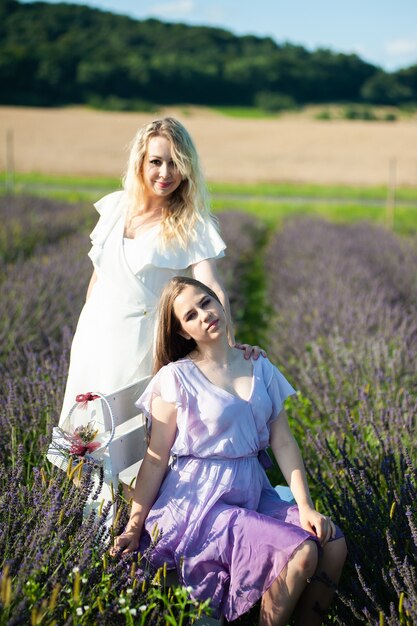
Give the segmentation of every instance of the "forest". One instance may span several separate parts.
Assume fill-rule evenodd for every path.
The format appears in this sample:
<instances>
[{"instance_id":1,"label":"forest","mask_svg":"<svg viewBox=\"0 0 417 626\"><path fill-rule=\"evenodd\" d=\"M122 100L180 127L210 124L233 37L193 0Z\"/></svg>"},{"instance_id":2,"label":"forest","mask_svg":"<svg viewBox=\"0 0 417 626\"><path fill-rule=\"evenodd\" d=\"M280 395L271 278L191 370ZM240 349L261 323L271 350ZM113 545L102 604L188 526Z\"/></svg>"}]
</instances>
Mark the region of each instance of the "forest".
<instances>
[{"instance_id":1,"label":"forest","mask_svg":"<svg viewBox=\"0 0 417 626\"><path fill-rule=\"evenodd\" d=\"M155 104L188 104L257 106L266 110L276 110L312 103L349 102L395 105L415 104L417 100L417 64L390 74L364 61L355 54L343 54L324 49L309 51L302 46L249 35L237 36L224 29L163 22L156 19L140 20L78 5L37 2L24 4L14 0L0 0L0 103L37 106L60 106L70 104L83 104L132 110L145 110Z\"/></svg>"}]
</instances>

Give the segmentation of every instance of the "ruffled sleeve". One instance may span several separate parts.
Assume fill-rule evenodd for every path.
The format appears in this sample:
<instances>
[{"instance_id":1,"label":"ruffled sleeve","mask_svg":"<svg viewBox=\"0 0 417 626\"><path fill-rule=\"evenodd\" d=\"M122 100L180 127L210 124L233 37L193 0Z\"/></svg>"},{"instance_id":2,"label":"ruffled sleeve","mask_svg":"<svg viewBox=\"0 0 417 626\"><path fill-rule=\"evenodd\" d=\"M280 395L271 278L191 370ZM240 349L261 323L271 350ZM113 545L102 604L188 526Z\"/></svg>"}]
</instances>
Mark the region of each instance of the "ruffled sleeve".
<instances>
[{"instance_id":1,"label":"ruffled sleeve","mask_svg":"<svg viewBox=\"0 0 417 626\"><path fill-rule=\"evenodd\" d=\"M124 191L116 191L105 196L95 203L94 205L100 216L99 220L90 235L91 240L93 245L96 245L102 248L107 238L111 232L114 226L121 217L123 213L126 195Z\"/></svg>"},{"instance_id":2,"label":"ruffled sleeve","mask_svg":"<svg viewBox=\"0 0 417 626\"><path fill-rule=\"evenodd\" d=\"M226 246L212 220L208 220L203 223L199 222L196 228L196 237L189 244L187 252L189 256L188 260L190 266L200 261L208 259L217 259L223 257L225 253Z\"/></svg>"},{"instance_id":3,"label":"ruffled sleeve","mask_svg":"<svg viewBox=\"0 0 417 626\"><path fill-rule=\"evenodd\" d=\"M159 227L149 230L135 241L137 248L134 259L130 264L134 273L138 273L145 265L174 270L183 270L203 260L210 259L217 259L223 257L226 246L212 221L208 220L203 223L198 221L195 230L195 237L190 240L187 246L183 248L175 241L162 247L159 240Z\"/></svg>"},{"instance_id":4,"label":"ruffled sleeve","mask_svg":"<svg viewBox=\"0 0 417 626\"><path fill-rule=\"evenodd\" d=\"M153 377L143 393L134 404L142 411L146 418L148 427L150 430L152 418L151 413L152 402L155 397L160 397L166 402L175 404L177 408L184 408L186 403L182 386L176 375L171 363L161 368L157 374Z\"/></svg>"},{"instance_id":5,"label":"ruffled sleeve","mask_svg":"<svg viewBox=\"0 0 417 626\"><path fill-rule=\"evenodd\" d=\"M277 367L272 364L268 359L264 359L266 368L266 375L265 379L267 391L272 403L272 410L269 424L276 420L280 412L287 397L296 393L295 389L291 385Z\"/></svg>"}]
</instances>

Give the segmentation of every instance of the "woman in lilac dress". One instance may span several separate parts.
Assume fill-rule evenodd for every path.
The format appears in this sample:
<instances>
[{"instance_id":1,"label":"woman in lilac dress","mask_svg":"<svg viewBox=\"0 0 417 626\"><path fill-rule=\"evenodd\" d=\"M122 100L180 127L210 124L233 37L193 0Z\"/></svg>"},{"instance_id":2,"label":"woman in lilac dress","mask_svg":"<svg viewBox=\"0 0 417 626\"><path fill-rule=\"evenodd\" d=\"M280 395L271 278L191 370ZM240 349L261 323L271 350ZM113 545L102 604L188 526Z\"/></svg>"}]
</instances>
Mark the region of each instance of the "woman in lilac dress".
<instances>
[{"instance_id":1,"label":"woman in lilac dress","mask_svg":"<svg viewBox=\"0 0 417 626\"><path fill-rule=\"evenodd\" d=\"M223 613L230 622L246 612L262 597L259 624L266 626L286 625L292 613L296 616L296 624L312 626L321 623L331 599L333 584L338 581L346 555L346 545L342 533L329 518L316 511L313 506L299 449L290 431L282 402L295 391L277 368L266 358L248 360L228 343L226 315L216 294L198 281L185 277L175 277L167 284L160 301L154 378L136 404L147 416L150 433L150 443L136 481L130 518L124 533L115 539L114 551L129 552L149 546L149 536L157 529L161 536L149 557L154 567L176 568L182 583L191 589L191 595L198 600L210 599L214 615ZM268 445L272 449L297 503L293 506L280 498L269 482L262 463ZM174 460L167 471L170 456Z\"/></svg>"}]
</instances>

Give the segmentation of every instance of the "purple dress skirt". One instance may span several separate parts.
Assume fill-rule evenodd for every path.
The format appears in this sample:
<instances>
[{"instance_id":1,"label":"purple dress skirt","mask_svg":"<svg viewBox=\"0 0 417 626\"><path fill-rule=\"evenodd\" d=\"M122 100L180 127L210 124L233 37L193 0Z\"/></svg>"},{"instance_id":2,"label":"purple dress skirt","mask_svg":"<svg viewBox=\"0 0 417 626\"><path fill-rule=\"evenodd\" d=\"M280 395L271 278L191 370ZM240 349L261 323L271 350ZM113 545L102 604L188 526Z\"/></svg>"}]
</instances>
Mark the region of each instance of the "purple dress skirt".
<instances>
[{"instance_id":1,"label":"purple dress skirt","mask_svg":"<svg viewBox=\"0 0 417 626\"><path fill-rule=\"evenodd\" d=\"M303 542L315 537L300 527L298 507L282 500L272 487L257 454L268 447L271 423L276 419L285 399L295 391L278 369L267 359L261 357L253 362L252 390L248 399L243 399L211 383L194 362L187 357L163 367L152 380L136 404L143 410L151 427L151 405L153 397L158 396L177 405L177 434L172 450L174 461L163 482L156 500L147 518L141 544L142 551L149 543L149 535L157 528L161 536L149 556L152 566L160 567L165 563L169 569L177 569L181 583L191 588L191 595L198 600L210 599L214 615L224 614L230 622L248 611L271 585ZM338 528L337 538L343 535Z\"/></svg>"}]
</instances>

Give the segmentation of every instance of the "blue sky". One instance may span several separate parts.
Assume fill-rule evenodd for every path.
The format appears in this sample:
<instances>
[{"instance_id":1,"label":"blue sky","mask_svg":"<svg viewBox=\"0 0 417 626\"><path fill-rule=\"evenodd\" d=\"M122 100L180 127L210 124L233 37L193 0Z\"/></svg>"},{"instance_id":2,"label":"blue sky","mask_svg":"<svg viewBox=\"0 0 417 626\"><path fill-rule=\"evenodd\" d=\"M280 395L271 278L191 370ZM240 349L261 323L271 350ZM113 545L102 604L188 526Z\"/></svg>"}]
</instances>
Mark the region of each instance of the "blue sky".
<instances>
[{"instance_id":1,"label":"blue sky","mask_svg":"<svg viewBox=\"0 0 417 626\"><path fill-rule=\"evenodd\" d=\"M81 4L126 15L139 19L154 17L166 21L222 27L237 34L252 34L260 36L270 36L278 43L289 42L302 45L310 50L323 47L342 52L355 52L363 59L390 71L417 63L417 0L285 0L207 0L73 0L73 4ZM53 3L60 0L46 0Z\"/></svg>"}]
</instances>

